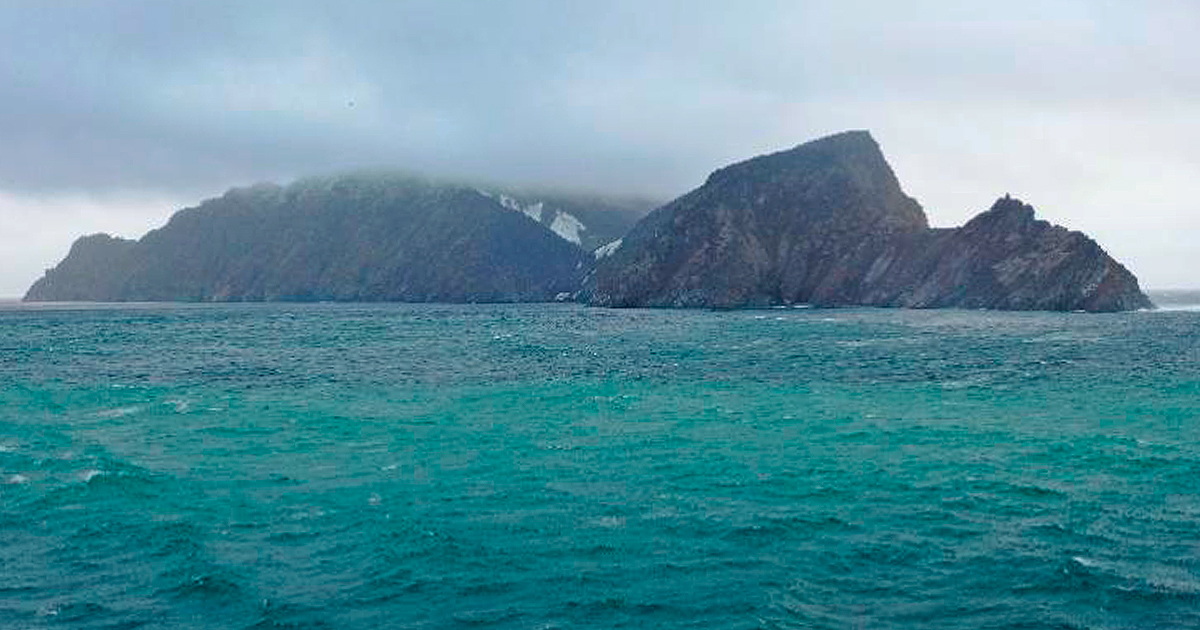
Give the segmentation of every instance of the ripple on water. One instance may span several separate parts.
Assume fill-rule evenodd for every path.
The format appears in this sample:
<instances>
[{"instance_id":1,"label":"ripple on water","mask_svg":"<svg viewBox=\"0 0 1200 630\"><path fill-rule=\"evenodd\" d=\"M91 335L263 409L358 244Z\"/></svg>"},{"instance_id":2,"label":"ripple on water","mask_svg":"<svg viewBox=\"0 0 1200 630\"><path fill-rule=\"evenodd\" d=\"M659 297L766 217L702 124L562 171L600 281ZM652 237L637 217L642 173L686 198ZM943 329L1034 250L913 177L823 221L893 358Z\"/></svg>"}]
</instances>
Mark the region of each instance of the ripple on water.
<instances>
[{"instance_id":1,"label":"ripple on water","mask_svg":"<svg viewBox=\"0 0 1200 630\"><path fill-rule=\"evenodd\" d=\"M584 309L568 306L276 305L148 306L0 314L15 348L58 348L0 364L0 564L0 626L263 628L485 627L824 628L1104 628L1200 627L1198 464L1195 347L1200 320L1185 313L1075 317L1030 313L789 309L762 313Z\"/></svg>"}]
</instances>

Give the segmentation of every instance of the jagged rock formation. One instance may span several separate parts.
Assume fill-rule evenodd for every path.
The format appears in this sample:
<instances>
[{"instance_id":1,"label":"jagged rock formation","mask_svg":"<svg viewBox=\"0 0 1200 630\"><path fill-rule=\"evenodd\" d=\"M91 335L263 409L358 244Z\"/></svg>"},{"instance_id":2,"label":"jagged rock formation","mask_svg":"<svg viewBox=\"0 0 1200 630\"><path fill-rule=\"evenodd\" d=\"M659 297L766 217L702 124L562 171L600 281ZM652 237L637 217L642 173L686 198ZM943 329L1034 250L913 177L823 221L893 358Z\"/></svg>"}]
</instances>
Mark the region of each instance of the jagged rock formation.
<instances>
[{"instance_id":1,"label":"jagged rock formation","mask_svg":"<svg viewBox=\"0 0 1200 630\"><path fill-rule=\"evenodd\" d=\"M65 260L30 287L26 301L236 300L546 301L572 295L603 306L735 307L791 304L1111 311L1152 307L1134 277L1087 236L1037 220L1031 207L1007 196L959 229L931 229L919 204L905 195L874 140L866 131L839 134L719 169L701 187L652 212L621 236L647 206L645 202L428 182L409 176L370 174L306 179L284 188L266 184L238 190L175 214L167 225L135 241L95 235L78 239Z\"/></svg>"},{"instance_id":2,"label":"jagged rock formation","mask_svg":"<svg viewBox=\"0 0 1200 630\"><path fill-rule=\"evenodd\" d=\"M95 235L78 239L65 260L30 287L26 301L153 301L366 300L470 302L475 301L545 301L574 291L595 260L591 253L473 186L432 183L423 179L401 175L363 174L302 180L285 188L266 184L231 191L221 197L175 214L166 225L135 241ZM598 241L618 238L636 217L624 214L590 230ZM592 209L581 200L580 215Z\"/></svg>"},{"instance_id":3,"label":"jagged rock formation","mask_svg":"<svg viewBox=\"0 0 1200 630\"><path fill-rule=\"evenodd\" d=\"M599 261L590 289L590 302L603 306L734 307L805 303L823 306L855 305L1053 310L1118 311L1152 306L1132 275L1085 235L1035 220L1032 208L1008 197L958 229L930 229L920 205L904 194L873 138L863 130L825 137L783 152L762 156L718 170L699 188L657 210L638 223L617 248Z\"/></svg>"}]
</instances>

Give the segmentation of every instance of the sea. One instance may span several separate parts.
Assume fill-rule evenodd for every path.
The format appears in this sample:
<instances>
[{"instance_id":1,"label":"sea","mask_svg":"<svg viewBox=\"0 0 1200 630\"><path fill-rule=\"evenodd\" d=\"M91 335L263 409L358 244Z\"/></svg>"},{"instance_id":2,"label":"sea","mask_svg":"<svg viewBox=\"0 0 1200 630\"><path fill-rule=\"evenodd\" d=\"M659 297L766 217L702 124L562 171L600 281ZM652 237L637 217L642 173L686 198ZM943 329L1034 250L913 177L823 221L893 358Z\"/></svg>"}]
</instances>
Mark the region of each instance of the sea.
<instances>
[{"instance_id":1,"label":"sea","mask_svg":"<svg viewBox=\"0 0 1200 630\"><path fill-rule=\"evenodd\" d=\"M1121 314L790 308L733 311L615 310L569 305L255 304L0 304L0 628L190 629L316 628L1139 629L1200 627L1200 292L1156 296L1163 309Z\"/></svg>"}]
</instances>

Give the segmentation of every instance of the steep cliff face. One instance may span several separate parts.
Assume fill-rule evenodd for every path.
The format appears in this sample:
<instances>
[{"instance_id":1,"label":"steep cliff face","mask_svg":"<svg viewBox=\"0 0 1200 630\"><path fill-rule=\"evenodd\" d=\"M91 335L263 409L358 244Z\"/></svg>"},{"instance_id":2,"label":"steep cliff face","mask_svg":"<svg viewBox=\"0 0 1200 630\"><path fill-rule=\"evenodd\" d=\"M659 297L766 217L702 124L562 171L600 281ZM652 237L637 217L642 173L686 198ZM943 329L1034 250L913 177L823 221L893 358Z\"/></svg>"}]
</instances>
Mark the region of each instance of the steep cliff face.
<instances>
[{"instance_id":1,"label":"steep cliff face","mask_svg":"<svg viewBox=\"0 0 1200 630\"><path fill-rule=\"evenodd\" d=\"M664 206L636 225L617 250L600 262L593 280L591 303L606 306L733 307L779 304L856 305L1110 311L1150 307L1135 278L1086 236L1034 219L1032 208L1008 197L958 230L930 229L919 204L904 194L873 138L866 132L856 131L829 136L780 153L755 158L717 171L701 187Z\"/></svg>"},{"instance_id":2,"label":"steep cliff face","mask_svg":"<svg viewBox=\"0 0 1200 630\"><path fill-rule=\"evenodd\" d=\"M60 301L106 301L121 290L123 275L112 271L128 269L132 263L137 247L136 241L112 237L104 233L78 238L63 261L34 284L25 297L26 300L43 300L50 296L62 296L53 299Z\"/></svg>"},{"instance_id":3,"label":"steep cliff face","mask_svg":"<svg viewBox=\"0 0 1200 630\"><path fill-rule=\"evenodd\" d=\"M614 306L731 307L807 301L835 301L845 291L847 264L857 256L858 245L927 229L927 221L919 205L903 193L873 139L865 132L848 132L805 144L792 150L759 157L718 170L701 187L659 209L638 224L597 270L594 304Z\"/></svg>"},{"instance_id":4,"label":"steep cliff face","mask_svg":"<svg viewBox=\"0 0 1200 630\"><path fill-rule=\"evenodd\" d=\"M547 301L571 293L603 306L732 307L791 304L1111 311L1151 307L1133 275L1084 235L1036 219L1033 208L1007 196L959 229L930 229L921 207L903 191L875 141L864 130L839 134L719 169L700 187L649 214L618 240L623 228L641 213L640 202L609 202L593 198L434 183L406 176L361 175L306 179L285 188L266 184L233 191L173 216L167 225L134 242L98 234L78 240L65 260L30 287L26 300L182 300Z\"/></svg>"},{"instance_id":5,"label":"steep cliff face","mask_svg":"<svg viewBox=\"0 0 1200 630\"><path fill-rule=\"evenodd\" d=\"M1139 288L1136 278L1086 235L1036 219L1033 207L1006 196L962 227L952 230L934 230L915 238L890 244L876 257L863 281L857 302L863 304L925 308L936 307L984 308L1009 310L1110 311L1132 310L1154 306Z\"/></svg>"},{"instance_id":6,"label":"steep cliff face","mask_svg":"<svg viewBox=\"0 0 1200 630\"><path fill-rule=\"evenodd\" d=\"M477 301L543 301L574 290L594 259L590 253L472 187L434 184L413 177L343 176L303 180L284 189L270 184L235 190L194 208L180 211L163 227L135 242L94 235L79 240L64 261L31 286L26 301L90 300L126 301L137 300L373 300L462 302Z\"/></svg>"}]
</instances>

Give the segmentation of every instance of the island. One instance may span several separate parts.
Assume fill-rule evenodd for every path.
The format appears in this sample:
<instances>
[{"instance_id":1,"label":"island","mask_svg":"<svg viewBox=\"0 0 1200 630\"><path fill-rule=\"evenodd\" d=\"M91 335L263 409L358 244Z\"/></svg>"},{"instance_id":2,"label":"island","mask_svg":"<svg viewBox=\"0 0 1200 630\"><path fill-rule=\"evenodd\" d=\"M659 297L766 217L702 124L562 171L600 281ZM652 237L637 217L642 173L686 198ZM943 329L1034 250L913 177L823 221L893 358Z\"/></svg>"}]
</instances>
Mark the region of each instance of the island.
<instances>
[{"instance_id":1,"label":"island","mask_svg":"<svg viewBox=\"0 0 1200 630\"><path fill-rule=\"evenodd\" d=\"M599 306L739 308L781 305L858 306L1074 311L1122 311L1153 307L1134 276L1086 235L1036 219L1034 208L1006 195L961 228L931 229L920 205L904 193L874 138L866 131L849 131L725 167L713 173L702 186L658 209L640 221L600 263L589 280L588 301Z\"/></svg>"},{"instance_id":2,"label":"island","mask_svg":"<svg viewBox=\"0 0 1200 630\"><path fill-rule=\"evenodd\" d=\"M567 299L575 293L596 260L591 250L617 239L655 204L651 201L549 190L517 189L438 181L403 173L367 172L303 179L284 188L270 183L232 189L223 195L175 213L165 225L134 241L97 233L76 240L65 259L34 283L25 296L25 301L389 301L412 302L538 302Z\"/></svg>"},{"instance_id":3,"label":"island","mask_svg":"<svg viewBox=\"0 0 1200 630\"><path fill-rule=\"evenodd\" d=\"M98 234L77 239L65 259L34 283L25 301L320 301L483 302L575 301L604 307L732 308L798 305L1112 312L1154 307L1132 274L1086 235L1037 219L1034 208L1007 194L960 228L931 228L920 204L904 193L874 138L866 131L847 131L718 169L698 188L650 212L654 203L640 199L450 183L397 174L356 174L304 179L285 187L266 183L236 190L174 214L166 225L134 241Z\"/></svg>"}]
</instances>

